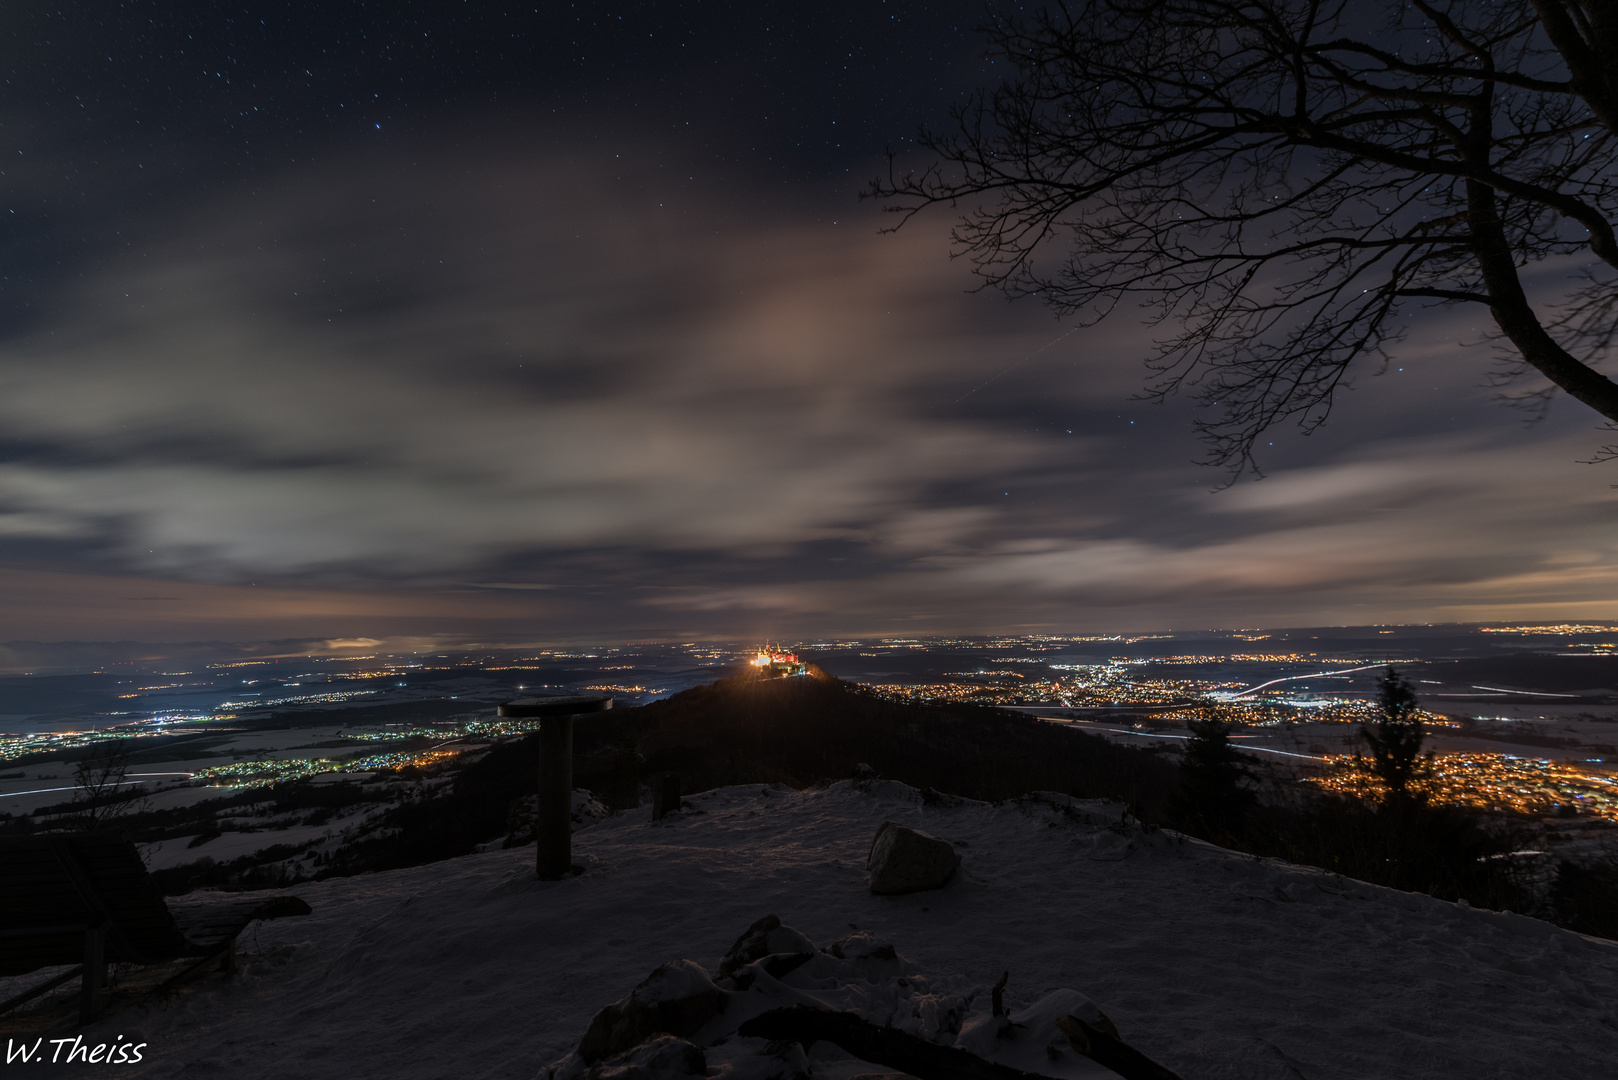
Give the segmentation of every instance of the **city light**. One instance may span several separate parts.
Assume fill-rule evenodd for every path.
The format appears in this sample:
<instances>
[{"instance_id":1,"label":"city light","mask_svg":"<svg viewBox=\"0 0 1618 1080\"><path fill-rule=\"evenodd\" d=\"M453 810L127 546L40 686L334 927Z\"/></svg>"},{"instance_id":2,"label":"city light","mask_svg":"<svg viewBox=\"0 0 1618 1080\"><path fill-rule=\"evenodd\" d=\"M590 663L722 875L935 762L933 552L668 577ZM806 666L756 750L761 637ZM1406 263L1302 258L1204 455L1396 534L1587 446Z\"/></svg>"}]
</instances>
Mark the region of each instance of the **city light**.
<instances>
[{"instance_id":1,"label":"city light","mask_svg":"<svg viewBox=\"0 0 1618 1080\"><path fill-rule=\"evenodd\" d=\"M1533 815L1573 812L1618 821L1618 778L1581 769L1577 763L1496 753L1447 753L1433 757L1429 774L1418 783L1419 789L1434 802ZM1304 778L1310 783L1329 792L1369 799L1382 797L1385 791L1362 757L1331 754L1321 766L1322 773Z\"/></svg>"}]
</instances>

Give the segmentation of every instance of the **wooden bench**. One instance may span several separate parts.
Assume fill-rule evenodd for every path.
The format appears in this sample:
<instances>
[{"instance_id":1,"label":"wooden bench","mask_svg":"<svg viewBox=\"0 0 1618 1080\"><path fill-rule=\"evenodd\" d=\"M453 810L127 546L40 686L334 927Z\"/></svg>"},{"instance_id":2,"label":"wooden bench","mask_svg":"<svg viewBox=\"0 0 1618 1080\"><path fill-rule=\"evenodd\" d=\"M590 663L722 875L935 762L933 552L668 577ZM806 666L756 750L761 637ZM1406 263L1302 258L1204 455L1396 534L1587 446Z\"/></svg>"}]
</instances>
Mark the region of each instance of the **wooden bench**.
<instances>
[{"instance_id":1,"label":"wooden bench","mask_svg":"<svg viewBox=\"0 0 1618 1080\"><path fill-rule=\"evenodd\" d=\"M112 832L0 837L0 976L27 974L45 967L70 964L78 966L0 1004L0 1015L77 977L81 978L80 1021L87 1024L101 1015L108 963L157 964L184 958L199 958L165 986L218 962L227 973L234 968L234 939L254 920L310 914L310 907L296 896L249 894L226 898L166 903L149 877L137 847L124 833Z\"/></svg>"}]
</instances>

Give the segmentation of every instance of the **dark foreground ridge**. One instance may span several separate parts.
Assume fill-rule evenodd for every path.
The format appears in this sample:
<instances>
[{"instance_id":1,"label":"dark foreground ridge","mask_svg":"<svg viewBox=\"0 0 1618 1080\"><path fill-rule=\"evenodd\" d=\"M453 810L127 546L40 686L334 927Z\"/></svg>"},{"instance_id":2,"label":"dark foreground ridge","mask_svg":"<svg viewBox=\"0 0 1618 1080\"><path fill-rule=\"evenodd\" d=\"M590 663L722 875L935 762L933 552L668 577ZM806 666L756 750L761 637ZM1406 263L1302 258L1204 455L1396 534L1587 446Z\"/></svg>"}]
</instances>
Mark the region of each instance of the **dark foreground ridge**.
<instances>
[{"instance_id":1,"label":"dark foreground ridge","mask_svg":"<svg viewBox=\"0 0 1618 1080\"><path fill-rule=\"evenodd\" d=\"M641 807L655 780L672 772L686 794L739 784L774 783L800 788L869 772L910 785L930 801L956 795L992 802L1040 791L1120 801L1147 826L1164 826L1249 854L1316 866L1348 877L1488 908L1531 913L1585 933L1618 937L1618 859L1551 860L1535 849L1529 819L1409 798L1378 802L1328 794L1232 749L1192 740L1183 755L1113 743L1065 725L978 704L901 704L810 667L804 676L773 678L751 671L641 707L594 714L576 721L574 786L594 795L592 814ZM417 866L530 839L540 751L536 735L507 739L434 770L409 766L381 783L290 781L186 807L132 814L119 822L141 843L188 837L197 849L231 828L252 832L255 815L314 828L363 806L360 825L333 847L319 840L273 845L221 862L205 856L151 875L167 895L212 886L233 890L287 887L306 880ZM29 831L33 819L25 818L0 831Z\"/></svg>"}]
</instances>

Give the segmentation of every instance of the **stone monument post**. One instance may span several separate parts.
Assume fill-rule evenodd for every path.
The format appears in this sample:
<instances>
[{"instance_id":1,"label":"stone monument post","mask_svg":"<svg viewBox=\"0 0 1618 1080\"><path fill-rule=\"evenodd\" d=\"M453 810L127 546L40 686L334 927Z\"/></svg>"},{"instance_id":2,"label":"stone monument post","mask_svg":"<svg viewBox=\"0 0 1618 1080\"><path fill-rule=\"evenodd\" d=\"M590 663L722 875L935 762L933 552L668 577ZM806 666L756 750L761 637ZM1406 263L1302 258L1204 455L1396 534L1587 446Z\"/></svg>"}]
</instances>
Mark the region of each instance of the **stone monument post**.
<instances>
[{"instance_id":1,"label":"stone monument post","mask_svg":"<svg viewBox=\"0 0 1618 1080\"><path fill-rule=\"evenodd\" d=\"M602 695L573 695L520 699L500 704L497 715L506 718L539 718L539 738L538 801L535 824L537 873L541 880L558 880L572 872L571 851L571 813L573 724L575 716L607 710L612 707L613 698Z\"/></svg>"}]
</instances>

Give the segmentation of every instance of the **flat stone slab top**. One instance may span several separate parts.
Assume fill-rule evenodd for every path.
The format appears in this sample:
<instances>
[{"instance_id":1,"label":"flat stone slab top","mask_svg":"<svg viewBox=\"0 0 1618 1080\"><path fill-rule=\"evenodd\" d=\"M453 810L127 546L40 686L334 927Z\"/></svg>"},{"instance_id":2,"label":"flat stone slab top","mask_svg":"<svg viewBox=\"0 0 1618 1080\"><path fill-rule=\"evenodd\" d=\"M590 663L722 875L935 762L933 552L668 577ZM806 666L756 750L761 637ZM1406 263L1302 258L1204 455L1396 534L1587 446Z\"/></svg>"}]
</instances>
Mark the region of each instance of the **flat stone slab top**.
<instances>
[{"instance_id":1,"label":"flat stone slab top","mask_svg":"<svg viewBox=\"0 0 1618 1080\"><path fill-rule=\"evenodd\" d=\"M588 694L583 695L548 696L518 699L500 704L498 708L498 716L508 718L529 718L574 715L610 710L614 699L608 695Z\"/></svg>"}]
</instances>

